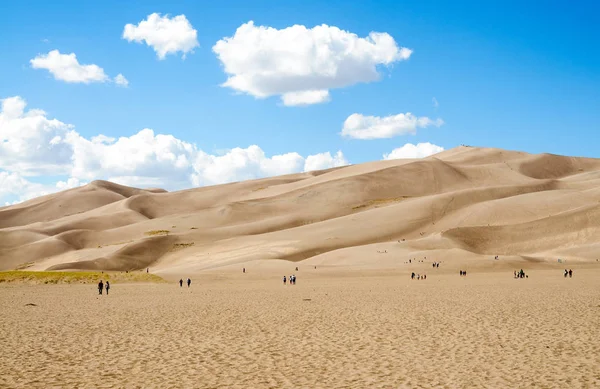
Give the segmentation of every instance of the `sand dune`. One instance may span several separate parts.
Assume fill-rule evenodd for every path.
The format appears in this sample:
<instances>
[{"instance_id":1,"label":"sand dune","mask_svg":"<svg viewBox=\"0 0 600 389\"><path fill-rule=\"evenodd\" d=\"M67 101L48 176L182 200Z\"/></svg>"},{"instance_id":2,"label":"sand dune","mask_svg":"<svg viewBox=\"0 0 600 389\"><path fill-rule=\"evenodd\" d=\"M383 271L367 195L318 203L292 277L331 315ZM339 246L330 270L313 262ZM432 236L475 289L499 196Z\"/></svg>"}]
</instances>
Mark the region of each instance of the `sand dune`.
<instances>
[{"instance_id":1,"label":"sand dune","mask_svg":"<svg viewBox=\"0 0 600 389\"><path fill-rule=\"evenodd\" d=\"M133 270L151 267L155 273L171 274L234 266L257 261L281 260L318 262L323 266L338 264L343 253L345 266L393 266L374 255L365 262L365 249L375 253L379 247L397 248L398 259L410 258L413 253L455 253L484 260L497 255L554 263L560 258L580 262L595 262L600 256L597 241L600 234L600 160L544 154L537 155L490 148L458 147L424 159L383 161L326 170L171 192L158 189L137 189L102 181L0 209L0 270L23 268L34 270L61 269Z\"/></svg>"}]
</instances>

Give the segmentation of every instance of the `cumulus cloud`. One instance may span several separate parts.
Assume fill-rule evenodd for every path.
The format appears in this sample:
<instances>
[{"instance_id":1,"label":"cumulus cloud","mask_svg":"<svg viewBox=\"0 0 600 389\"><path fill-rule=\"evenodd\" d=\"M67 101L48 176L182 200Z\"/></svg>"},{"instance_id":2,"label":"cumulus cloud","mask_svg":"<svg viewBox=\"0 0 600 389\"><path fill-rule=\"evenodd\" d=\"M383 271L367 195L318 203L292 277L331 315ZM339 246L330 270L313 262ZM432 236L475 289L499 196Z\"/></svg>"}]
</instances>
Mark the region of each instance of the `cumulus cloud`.
<instances>
[{"instance_id":1,"label":"cumulus cloud","mask_svg":"<svg viewBox=\"0 0 600 389\"><path fill-rule=\"evenodd\" d=\"M349 165L349 163L346 159L341 151L338 151L333 157L329 152L308 156L305 161L304 167L304 171L308 171L321 170L330 168L335 167L339 167Z\"/></svg>"},{"instance_id":2,"label":"cumulus cloud","mask_svg":"<svg viewBox=\"0 0 600 389\"><path fill-rule=\"evenodd\" d=\"M440 119L433 120L427 117L418 117L410 113L402 113L385 117L373 116L365 116L361 114L354 113L345 120L342 131L339 133L344 137L366 140L375 139L390 138L401 135L412 134L416 134L417 128L423 128L431 126L435 126L440 127L444 122Z\"/></svg>"},{"instance_id":3,"label":"cumulus cloud","mask_svg":"<svg viewBox=\"0 0 600 389\"><path fill-rule=\"evenodd\" d=\"M183 14L169 19L169 15L162 16L158 13L152 13L144 20L140 21L137 25L131 24L126 24L123 31L122 38L130 42L140 43L144 42L149 46L153 48L160 60L165 59L166 55L181 52L184 59L187 53L193 53L193 48L200 46L197 37L197 32Z\"/></svg>"},{"instance_id":4,"label":"cumulus cloud","mask_svg":"<svg viewBox=\"0 0 600 389\"><path fill-rule=\"evenodd\" d=\"M278 95L286 106L315 104L329 101L329 90L361 83L375 82L381 78L377 66L388 66L400 61L406 60L412 55L412 50L404 47L399 47L393 37L386 33L372 32L366 37L358 37L356 34L323 24L312 28L296 25L282 29L264 26L255 26L253 20L239 26L233 36L222 38L211 48L221 62L228 77L223 86L260 98Z\"/></svg>"},{"instance_id":5,"label":"cumulus cloud","mask_svg":"<svg viewBox=\"0 0 600 389\"><path fill-rule=\"evenodd\" d=\"M120 72L114 79L114 81L117 85L125 87L128 87L129 83L129 82Z\"/></svg>"},{"instance_id":6,"label":"cumulus cloud","mask_svg":"<svg viewBox=\"0 0 600 389\"><path fill-rule=\"evenodd\" d=\"M122 184L140 187L162 187L168 190L184 189L193 185L198 186L211 185L333 167L348 164L340 150L333 156L328 152L304 157L295 152L269 156L256 144L245 148L234 148L217 155L207 153L191 143L166 134L157 134L151 129L143 129L133 135L116 138L100 134L89 139L80 135L73 126L49 117L47 113L38 109L26 110L26 101L19 96L2 99L2 110L0 114L0 165L1 181L0 202L7 196L14 195L21 201L37 196L77 186L95 179L105 179ZM51 185L43 185L31 181L31 177L60 176L66 179Z\"/></svg>"},{"instance_id":7,"label":"cumulus cloud","mask_svg":"<svg viewBox=\"0 0 600 389\"><path fill-rule=\"evenodd\" d=\"M53 75L55 79L71 83L81 83L88 84L94 82L106 82L109 78L101 67L94 64L84 65L79 63L78 59L74 53L66 54L62 54L57 50L53 50L46 54L41 54L30 60L31 66L35 69L46 69Z\"/></svg>"},{"instance_id":8,"label":"cumulus cloud","mask_svg":"<svg viewBox=\"0 0 600 389\"><path fill-rule=\"evenodd\" d=\"M411 159L424 158L438 153L444 151L443 147L427 142L423 143L414 144L408 143L401 147L397 148L393 150L390 153L382 155L384 160L401 159Z\"/></svg>"},{"instance_id":9,"label":"cumulus cloud","mask_svg":"<svg viewBox=\"0 0 600 389\"><path fill-rule=\"evenodd\" d=\"M29 181L17 172L12 172L0 171L0 199L13 198L17 200L9 201L4 201L4 206L12 205L38 197L56 192L73 188L87 184L87 182L82 182L74 178L69 178L64 181L59 181L52 185L46 185Z\"/></svg>"}]
</instances>

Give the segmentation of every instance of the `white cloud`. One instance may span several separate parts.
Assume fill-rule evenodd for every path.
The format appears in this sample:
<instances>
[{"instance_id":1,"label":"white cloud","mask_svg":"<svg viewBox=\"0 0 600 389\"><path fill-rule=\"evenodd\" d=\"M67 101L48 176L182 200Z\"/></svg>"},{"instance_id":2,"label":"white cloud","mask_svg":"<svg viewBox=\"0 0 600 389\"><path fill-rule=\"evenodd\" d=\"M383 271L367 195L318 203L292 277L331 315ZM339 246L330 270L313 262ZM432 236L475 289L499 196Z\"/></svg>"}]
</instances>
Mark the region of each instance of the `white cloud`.
<instances>
[{"instance_id":1,"label":"white cloud","mask_svg":"<svg viewBox=\"0 0 600 389\"><path fill-rule=\"evenodd\" d=\"M17 172L12 172L0 171L0 199L8 198L16 198L12 201L5 201L3 205L12 205L41 196L87 184L86 182L82 182L74 178L70 178L65 181L59 181L54 185L46 185L29 181L23 177Z\"/></svg>"},{"instance_id":2,"label":"white cloud","mask_svg":"<svg viewBox=\"0 0 600 389\"><path fill-rule=\"evenodd\" d=\"M395 149L388 154L384 154L383 157L384 160L400 159L411 159L424 158L438 153L444 151L444 148L440 146L428 142L424 143L419 143L415 145L410 143L408 143L401 147Z\"/></svg>"},{"instance_id":3,"label":"white cloud","mask_svg":"<svg viewBox=\"0 0 600 389\"><path fill-rule=\"evenodd\" d=\"M432 101L433 107L437 109L439 107L439 103L437 99L434 97L433 96Z\"/></svg>"},{"instance_id":4,"label":"white cloud","mask_svg":"<svg viewBox=\"0 0 600 389\"><path fill-rule=\"evenodd\" d=\"M297 106L317 104L319 103L328 102L330 99L329 90L309 90L307 91L295 92L291 92L283 94L281 98L285 106Z\"/></svg>"},{"instance_id":5,"label":"white cloud","mask_svg":"<svg viewBox=\"0 0 600 389\"><path fill-rule=\"evenodd\" d=\"M346 118L340 135L351 138L364 140L390 138L401 135L410 134L416 134L417 128L423 128L431 126L441 126L444 122L440 119L433 120L427 117L417 117L411 113L393 115L384 117L372 116L365 116L361 114L355 113Z\"/></svg>"},{"instance_id":6,"label":"white cloud","mask_svg":"<svg viewBox=\"0 0 600 389\"><path fill-rule=\"evenodd\" d=\"M169 19L169 15L162 16L158 13L151 13L146 19L139 22L137 26L132 24L126 24L123 31L122 38L130 42L140 43L145 42L148 46L152 47L157 54L157 57L162 60L169 54L173 54L179 52L183 53L182 57L185 58L186 54L192 52L194 48L199 46L197 38L197 32L183 14Z\"/></svg>"},{"instance_id":7,"label":"white cloud","mask_svg":"<svg viewBox=\"0 0 600 389\"><path fill-rule=\"evenodd\" d=\"M66 54L62 54L57 50L53 50L45 55L39 55L30 61L31 66L35 69L46 69L53 75L55 79L71 83L83 83L88 84L94 82L104 82L110 79L102 68L94 64L86 65L80 64L74 53Z\"/></svg>"},{"instance_id":8,"label":"white cloud","mask_svg":"<svg viewBox=\"0 0 600 389\"><path fill-rule=\"evenodd\" d=\"M71 163L72 149L70 145L64 143L64 139L73 131L73 127L56 119L49 119L44 111L37 109L25 111L26 103L21 97L12 97L1 100L2 104L0 114L0 169L18 172L22 175L26 176L46 174L51 175L58 175L67 174Z\"/></svg>"},{"instance_id":9,"label":"white cloud","mask_svg":"<svg viewBox=\"0 0 600 389\"><path fill-rule=\"evenodd\" d=\"M412 53L411 49L399 47L393 37L386 33L372 32L367 37L362 38L353 33L325 24L309 28L302 25L296 25L282 29L254 25L253 20L239 26L233 36L223 38L216 43L212 49L222 63L228 78L223 86L260 98L280 95L285 105L303 105L321 103L329 100L329 90L357 84L377 81L380 77L377 67L381 65L389 66L396 62L408 59Z\"/></svg>"},{"instance_id":10,"label":"white cloud","mask_svg":"<svg viewBox=\"0 0 600 389\"><path fill-rule=\"evenodd\" d=\"M328 168L344 166L349 165L349 163L346 159L341 151L338 151L333 157L329 152L308 156L305 161L304 167L304 171L310 171L328 169Z\"/></svg>"},{"instance_id":11,"label":"white cloud","mask_svg":"<svg viewBox=\"0 0 600 389\"><path fill-rule=\"evenodd\" d=\"M143 129L134 135L115 138L100 134L89 139L76 132L73 126L48 117L46 112L36 109L26 110L26 101L19 96L3 99L0 114L0 171L3 175L0 181L0 202L7 196L16 196L21 201L37 196L74 187L95 179L106 179L122 184L141 187L160 187L170 190L184 189L194 185L210 185L332 167L348 164L340 150L333 156L328 152L304 157L295 152L269 156L256 144L245 148L237 147L217 155L206 153L193 144L176 138L171 135L157 134L151 129ZM36 183L27 179L36 176L65 176L65 180L49 185Z\"/></svg>"},{"instance_id":12,"label":"white cloud","mask_svg":"<svg viewBox=\"0 0 600 389\"><path fill-rule=\"evenodd\" d=\"M129 81L120 73L114 78L114 82L118 85L121 86L126 87L129 85Z\"/></svg>"}]
</instances>

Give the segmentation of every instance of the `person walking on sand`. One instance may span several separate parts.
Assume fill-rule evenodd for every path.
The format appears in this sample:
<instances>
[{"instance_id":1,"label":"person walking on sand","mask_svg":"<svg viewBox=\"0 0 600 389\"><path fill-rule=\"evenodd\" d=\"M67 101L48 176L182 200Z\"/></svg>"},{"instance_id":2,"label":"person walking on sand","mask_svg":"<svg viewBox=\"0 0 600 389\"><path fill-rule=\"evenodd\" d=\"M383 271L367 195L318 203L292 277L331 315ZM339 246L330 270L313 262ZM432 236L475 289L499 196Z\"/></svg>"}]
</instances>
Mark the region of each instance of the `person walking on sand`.
<instances>
[{"instance_id":1,"label":"person walking on sand","mask_svg":"<svg viewBox=\"0 0 600 389\"><path fill-rule=\"evenodd\" d=\"M99 296L100 295L102 295L103 285L103 283L101 279L98 285Z\"/></svg>"},{"instance_id":2,"label":"person walking on sand","mask_svg":"<svg viewBox=\"0 0 600 389\"><path fill-rule=\"evenodd\" d=\"M286 277L284 274L283 279L283 284L286 285Z\"/></svg>"},{"instance_id":3,"label":"person walking on sand","mask_svg":"<svg viewBox=\"0 0 600 389\"><path fill-rule=\"evenodd\" d=\"M569 277L572 278L572 273L573 273L571 269L569 269Z\"/></svg>"},{"instance_id":4,"label":"person walking on sand","mask_svg":"<svg viewBox=\"0 0 600 389\"><path fill-rule=\"evenodd\" d=\"M181 288L183 284L183 280L181 278L179 282L180 286Z\"/></svg>"},{"instance_id":5,"label":"person walking on sand","mask_svg":"<svg viewBox=\"0 0 600 389\"><path fill-rule=\"evenodd\" d=\"M107 279L105 286L106 294L108 295L109 293L110 285L108 280Z\"/></svg>"},{"instance_id":6,"label":"person walking on sand","mask_svg":"<svg viewBox=\"0 0 600 389\"><path fill-rule=\"evenodd\" d=\"M187 285L189 289L191 283L191 279L189 277L187 280Z\"/></svg>"}]
</instances>

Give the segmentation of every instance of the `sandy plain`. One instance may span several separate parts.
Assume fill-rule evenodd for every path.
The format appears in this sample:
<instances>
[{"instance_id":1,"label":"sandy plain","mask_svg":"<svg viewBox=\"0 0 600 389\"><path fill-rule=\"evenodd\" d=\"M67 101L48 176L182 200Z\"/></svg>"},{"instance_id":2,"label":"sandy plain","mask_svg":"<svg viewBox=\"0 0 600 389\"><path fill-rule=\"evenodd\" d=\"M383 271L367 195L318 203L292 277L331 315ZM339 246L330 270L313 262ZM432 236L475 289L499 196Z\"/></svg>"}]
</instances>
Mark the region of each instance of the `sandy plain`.
<instances>
[{"instance_id":1,"label":"sandy plain","mask_svg":"<svg viewBox=\"0 0 600 389\"><path fill-rule=\"evenodd\" d=\"M558 265L551 269L524 269L530 278L514 279L511 271L475 271L461 278L453 267L432 269L429 261L387 270L347 270L337 267L288 267L287 273L297 275L297 285L283 285L280 271L216 272L194 275L190 289L173 282L166 284L113 284L109 295L99 296L94 285L0 285L0 351L0 387L7 388L121 388L531 388L596 388L600 386L600 265L576 268L572 278L564 278ZM428 275L426 280L410 280L410 271Z\"/></svg>"}]
</instances>

